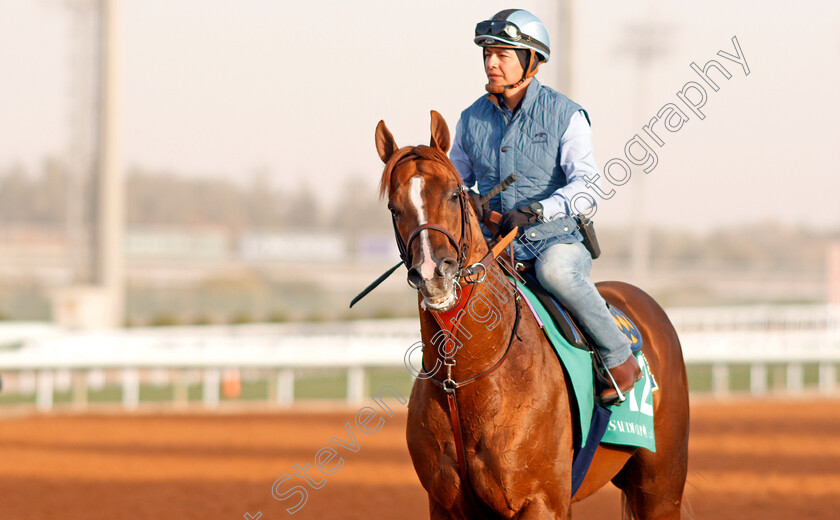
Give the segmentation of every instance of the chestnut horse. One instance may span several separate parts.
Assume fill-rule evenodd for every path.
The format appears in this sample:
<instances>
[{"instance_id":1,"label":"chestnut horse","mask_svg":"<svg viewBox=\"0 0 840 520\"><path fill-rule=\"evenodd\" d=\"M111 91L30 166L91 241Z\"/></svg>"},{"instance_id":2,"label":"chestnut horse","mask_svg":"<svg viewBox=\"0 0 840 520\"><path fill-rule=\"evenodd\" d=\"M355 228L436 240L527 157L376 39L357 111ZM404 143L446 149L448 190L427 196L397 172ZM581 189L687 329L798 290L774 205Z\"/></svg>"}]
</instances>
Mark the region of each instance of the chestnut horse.
<instances>
[{"instance_id":1,"label":"chestnut horse","mask_svg":"<svg viewBox=\"0 0 840 520\"><path fill-rule=\"evenodd\" d=\"M415 381L408 406L407 443L416 473L428 494L431 519L464 519L487 518L524 519L569 518L571 503L587 497L611 481L624 492L627 510L639 519L679 519L687 468L688 417L688 390L681 349L676 332L660 305L638 288L621 282L601 282L596 287L608 302L624 311L637 325L644 339L644 354L660 389L653 394L656 452L600 444L585 479L573 499L571 495L574 428L571 389L562 367L536 320L509 285L507 298L502 295L507 283L499 266L491 256L459 175L446 155L450 144L449 129L439 113L432 111L431 145L399 148L383 121L376 127L376 148L386 166L380 184L380 196L387 196L399 247L408 272L409 283L418 290L424 371Z\"/></svg>"}]
</instances>

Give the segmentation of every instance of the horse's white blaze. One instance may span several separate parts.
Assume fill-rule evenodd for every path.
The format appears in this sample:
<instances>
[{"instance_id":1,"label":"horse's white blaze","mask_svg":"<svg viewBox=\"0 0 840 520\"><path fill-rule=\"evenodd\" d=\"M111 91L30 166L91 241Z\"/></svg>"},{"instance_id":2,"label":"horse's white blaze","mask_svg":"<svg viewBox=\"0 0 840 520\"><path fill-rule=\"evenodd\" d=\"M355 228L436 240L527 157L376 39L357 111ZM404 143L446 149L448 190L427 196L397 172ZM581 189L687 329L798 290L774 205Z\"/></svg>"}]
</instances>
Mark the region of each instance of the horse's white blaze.
<instances>
[{"instance_id":1,"label":"horse's white blaze","mask_svg":"<svg viewBox=\"0 0 840 520\"><path fill-rule=\"evenodd\" d=\"M422 261L419 267L419 272L423 279L428 280L434 277L435 267L435 263L432 257L428 230L422 230L420 234ZM418 225L426 224L426 220L422 195L422 190L424 182L422 176L413 176L410 181L409 199L417 213Z\"/></svg>"}]
</instances>

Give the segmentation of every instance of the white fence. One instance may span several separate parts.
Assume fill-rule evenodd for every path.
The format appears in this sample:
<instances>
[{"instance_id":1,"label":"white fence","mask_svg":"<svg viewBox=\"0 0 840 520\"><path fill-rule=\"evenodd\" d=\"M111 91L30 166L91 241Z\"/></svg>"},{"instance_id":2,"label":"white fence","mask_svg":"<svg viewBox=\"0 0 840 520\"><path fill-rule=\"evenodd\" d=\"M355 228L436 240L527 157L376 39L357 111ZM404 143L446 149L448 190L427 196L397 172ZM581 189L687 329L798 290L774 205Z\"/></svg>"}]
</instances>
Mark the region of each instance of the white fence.
<instances>
[{"instance_id":1,"label":"white fence","mask_svg":"<svg viewBox=\"0 0 840 520\"><path fill-rule=\"evenodd\" d=\"M668 313L679 333L687 365L712 365L712 392L720 397L729 393L730 367L737 365L749 365L749 390L752 395L762 395L768 392L768 367L783 366L785 371L785 386L788 393L802 392L804 384L804 366L817 365L817 388L822 394L834 393L837 389L837 367L840 362L840 305L816 305L780 306L764 305L759 306L670 309Z\"/></svg>"},{"instance_id":2,"label":"white fence","mask_svg":"<svg viewBox=\"0 0 840 520\"><path fill-rule=\"evenodd\" d=\"M378 367L405 369L406 352L420 341L417 319L337 323L132 329L107 333L67 333L45 325L0 329L0 373L10 377L4 393L34 391L36 408L46 411L53 407L56 390L71 388L73 405L82 409L88 405L89 386L101 384L104 372L118 375L122 405L129 410L139 407L141 382L150 377L173 382L175 405L187 404L187 389L192 377L200 381L203 406L211 409L220 406L220 387L230 370L258 370L268 375L269 400L280 407L294 403L295 374L302 370L326 368L347 372L347 399L353 403L364 401L367 369ZM680 334L687 366L711 366L711 392L721 397L729 392L731 366L749 366L749 391L756 396L768 392L768 368L784 367L786 392L794 393L803 391L805 367L817 366L817 390L827 394L837 392L837 367L840 362L840 308L825 306L791 306L694 309L673 309L668 311Z\"/></svg>"},{"instance_id":3,"label":"white fence","mask_svg":"<svg viewBox=\"0 0 840 520\"><path fill-rule=\"evenodd\" d=\"M78 408L87 408L88 389L92 381L104 378L103 372L119 374L123 407L136 410L140 403L141 372L174 374L175 405L187 405L187 388L196 373L200 374L204 407L217 408L223 374L231 369L270 372L269 399L279 406L289 406L294 400L295 373L307 369L336 369L347 371L347 399L354 403L364 401L366 369L378 367L403 367L406 350L419 340L419 326L416 320L365 321L342 323L236 326L169 327L93 333L65 333L46 326L19 327L19 332L30 339L20 339L12 332L0 332L0 375L16 373L15 383L25 380L24 390L34 389L36 407L45 411L53 407L57 380L62 388L72 387L72 404ZM6 393L13 390L7 383Z\"/></svg>"}]
</instances>

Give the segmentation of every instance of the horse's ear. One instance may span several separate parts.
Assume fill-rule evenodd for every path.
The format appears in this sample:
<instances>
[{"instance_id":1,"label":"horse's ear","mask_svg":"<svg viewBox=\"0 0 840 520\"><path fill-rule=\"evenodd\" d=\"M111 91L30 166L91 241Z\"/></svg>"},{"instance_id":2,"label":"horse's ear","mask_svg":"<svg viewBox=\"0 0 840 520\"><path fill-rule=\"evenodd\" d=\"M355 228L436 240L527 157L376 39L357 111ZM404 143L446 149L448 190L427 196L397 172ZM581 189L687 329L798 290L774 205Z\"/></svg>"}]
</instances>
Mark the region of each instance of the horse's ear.
<instances>
[{"instance_id":1,"label":"horse's ear","mask_svg":"<svg viewBox=\"0 0 840 520\"><path fill-rule=\"evenodd\" d=\"M450 144L450 136L448 127L443 117L437 111L431 110L431 139L430 146L438 148L445 153L449 150Z\"/></svg>"},{"instance_id":2,"label":"horse's ear","mask_svg":"<svg viewBox=\"0 0 840 520\"><path fill-rule=\"evenodd\" d=\"M375 138L377 151L383 163L387 163L391 157L398 148L392 135L385 125L384 121L380 121L376 127Z\"/></svg>"}]
</instances>

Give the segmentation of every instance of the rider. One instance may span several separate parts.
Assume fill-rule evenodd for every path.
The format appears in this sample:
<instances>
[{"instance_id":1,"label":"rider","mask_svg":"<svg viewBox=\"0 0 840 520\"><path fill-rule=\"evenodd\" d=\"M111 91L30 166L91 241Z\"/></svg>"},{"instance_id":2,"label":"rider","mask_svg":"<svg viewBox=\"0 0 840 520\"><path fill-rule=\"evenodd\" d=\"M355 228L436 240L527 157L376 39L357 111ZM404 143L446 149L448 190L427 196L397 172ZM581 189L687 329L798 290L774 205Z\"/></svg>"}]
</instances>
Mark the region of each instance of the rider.
<instances>
[{"instance_id":1,"label":"rider","mask_svg":"<svg viewBox=\"0 0 840 520\"><path fill-rule=\"evenodd\" d=\"M539 83L535 76L540 63L548 61L550 53L549 36L543 23L530 12L519 9L507 9L476 25L474 42L482 48L488 93L462 112L450 157L467 185L485 193L515 171L519 178L511 187L479 208L473 191L473 204L480 219L488 209L502 213L499 229L503 236L516 226L524 230L513 243L515 259L534 260L536 275L541 284L571 311L594 340L617 387L625 394L640 376L640 367L631 352L629 339L621 332L589 277L592 259L584 245L573 214L587 209L575 195L586 191L587 181L598 178L588 117L585 110L565 96ZM599 395L603 402L612 402L619 396L614 388L608 388Z\"/></svg>"}]
</instances>

